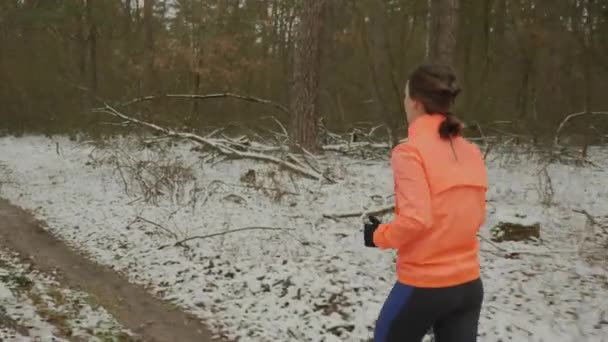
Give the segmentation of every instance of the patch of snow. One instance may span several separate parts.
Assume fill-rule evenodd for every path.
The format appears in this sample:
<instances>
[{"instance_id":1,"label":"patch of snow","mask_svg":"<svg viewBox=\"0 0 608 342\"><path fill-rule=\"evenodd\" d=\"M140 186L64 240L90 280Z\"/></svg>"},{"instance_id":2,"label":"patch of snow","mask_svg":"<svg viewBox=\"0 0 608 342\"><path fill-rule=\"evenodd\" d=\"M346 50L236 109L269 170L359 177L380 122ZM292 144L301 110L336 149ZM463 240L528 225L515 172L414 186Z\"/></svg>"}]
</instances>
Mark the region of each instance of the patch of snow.
<instances>
[{"instance_id":1,"label":"patch of snow","mask_svg":"<svg viewBox=\"0 0 608 342\"><path fill-rule=\"evenodd\" d=\"M128 182L128 195L121 176L112 162L97 163L90 160L110 150L59 138L29 137L0 139L0 162L9 167L16 184L3 186L0 195L32 211L47 223L50 231L98 261L126 274L132 281L148 286L156 295L166 298L210 323L217 333L239 341L366 341L371 338L376 317L394 281L394 254L363 247L360 218L325 220L323 214L359 211L390 205L393 185L389 161L364 161L332 155L321 160L324 169L330 169L336 185L289 176L272 166L246 160L204 162L189 143L177 143L169 147L169 155L190 168L194 180L182 182L183 188L165 187L155 203L145 203L135 182ZM518 254L511 259L496 255L494 245L482 241L482 269L486 294L480 326L481 341L608 341L608 289L607 262L591 263L581 255L586 246L607 237L589 227L585 217L572 211L581 208L601 218L608 203L606 149L592 151L602 169L552 164L547 169L553 191L550 206L544 200L539 160L520 155L516 161L504 153L492 157L489 166L491 186L488 196L488 219L480 235L489 240L489 229L500 221L541 224L541 241L533 243L504 242L500 247ZM159 160L159 150L139 147L127 137L114 142L134 160ZM272 227L284 230L249 230L188 241L183 248L172 246L178 240L248 227ZM596 240L581 239L582 234L596 236Z\"/></svg>"},{"instance_id":2,"label":"patch of snow","mask_svg":"<svg viewBox=\"0 0 608 342\"><path fill-rule=\"evenodd\" d=\"M19 341L68 341L77 336L88 341L105 341L104 336L108 338L122 334L128 334L105 309L99 307L94 309L87 302L87 296L83 293L63 288L51 277L34 270L7 251L0 249L0 324L4 329L0 331L0 340Z\"/></svg>"}]
</instances>

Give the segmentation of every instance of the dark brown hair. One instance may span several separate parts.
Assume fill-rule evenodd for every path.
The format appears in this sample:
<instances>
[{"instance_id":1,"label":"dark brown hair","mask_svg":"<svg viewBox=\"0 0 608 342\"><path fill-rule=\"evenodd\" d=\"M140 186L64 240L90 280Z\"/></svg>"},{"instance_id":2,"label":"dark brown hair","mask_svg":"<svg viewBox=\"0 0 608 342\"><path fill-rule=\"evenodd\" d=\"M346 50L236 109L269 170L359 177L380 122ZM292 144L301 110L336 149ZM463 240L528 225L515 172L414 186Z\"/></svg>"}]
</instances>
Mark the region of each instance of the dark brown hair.
<instances>
[{"instance_id":1,"label":"dark brown hair","mask_svg":"<svg viewBox=\"0 0 608 342\"><path fill-rule=\"evenodd\" d=\"M411 74L409 78L409 97L422 103L427 114L435 115L438 114L446 117L439 128L439 133L442 139L447 139L460 135L463 128L463 123L453 115L450 110L457 96L461 91L456 82L456 78L454 70L448 66L437 64L425 64L416 68Z\"/></svg>"}]
</instances>

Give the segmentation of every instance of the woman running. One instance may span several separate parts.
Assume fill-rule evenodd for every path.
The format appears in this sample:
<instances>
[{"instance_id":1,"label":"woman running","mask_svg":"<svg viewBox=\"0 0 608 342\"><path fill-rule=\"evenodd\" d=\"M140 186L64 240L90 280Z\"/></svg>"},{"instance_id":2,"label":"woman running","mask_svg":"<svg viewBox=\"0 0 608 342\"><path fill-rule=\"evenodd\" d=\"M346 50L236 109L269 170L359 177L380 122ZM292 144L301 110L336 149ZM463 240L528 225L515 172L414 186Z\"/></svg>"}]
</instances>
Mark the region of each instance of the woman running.
<instances>
[{"instance_id":1,"label":"woman running","mask_svg":"<svg viewBox=\"0 0 608 342\"><path fill-rule=\"evenodd\" d=\"M477 340L478 324L483 298L483 286L480 277L479 246L476 234L485 219L485 197L487 189L486 167L480 150L461 136L462 123L451 114L450 110L460 90L453 69L442 65L422 65L412 72L406 86L404 103L409 124L407 141L394 148L391 159L394 178L396 213L393 222L382 224L373 216L364 228L365 246L397 250L398 255L396 263L397 280L381 311L376 325L374 342L419 342L432 327L437 342L472 342Z\"/></svg>"}]
</instances>

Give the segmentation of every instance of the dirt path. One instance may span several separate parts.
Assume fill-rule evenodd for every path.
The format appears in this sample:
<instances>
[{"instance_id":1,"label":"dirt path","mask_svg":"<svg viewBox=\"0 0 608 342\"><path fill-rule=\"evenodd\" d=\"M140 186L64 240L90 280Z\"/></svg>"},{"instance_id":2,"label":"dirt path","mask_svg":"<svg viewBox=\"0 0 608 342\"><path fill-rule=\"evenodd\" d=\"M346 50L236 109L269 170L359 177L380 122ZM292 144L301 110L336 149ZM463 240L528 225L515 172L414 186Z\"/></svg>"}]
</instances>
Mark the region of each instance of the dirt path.
<instances>
[{"instance_id":1,"label":"dirt path","mask_svg":"<svg viewBox=\"0 0 608 342\"><path fill-rule=\"evenodd\" d=\"M163 342L175 341L184 342L194 341L199 342L215 341L206 326L197 318L177 310L171 305L153 297L143 287L132 284L115 272L91 261L68 247L61 241L50 234L28 213L0 198L0 245L18 253L36 268L43 272L56 272L56 277L64 286L88 293L126 328L140 335L144 341Z\"/></svg>"}]
</instances>

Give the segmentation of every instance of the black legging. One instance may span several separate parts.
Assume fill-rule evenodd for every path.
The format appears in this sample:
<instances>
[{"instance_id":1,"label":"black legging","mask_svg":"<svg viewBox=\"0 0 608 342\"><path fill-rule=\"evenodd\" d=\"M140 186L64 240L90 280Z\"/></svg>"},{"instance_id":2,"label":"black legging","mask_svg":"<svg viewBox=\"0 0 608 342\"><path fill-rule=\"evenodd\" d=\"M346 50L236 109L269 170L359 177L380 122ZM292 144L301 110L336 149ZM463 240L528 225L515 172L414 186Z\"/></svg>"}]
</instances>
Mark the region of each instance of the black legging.
<instances>
[{"instance_id":1,"label":"black legging","mask_svg":"<svg viewBox=\"0 0 608 342\"><path fill-rule=\"evenodd\" d=\"M418 288L405 285L397 282L388 297L380 313L375 331L374 342L420 342L427 332L432 328L437 342L477 342L478 324L483 298L483 286L481 278L471 282L456 286L444 288Z\"/></svg>"}]
</instances>

